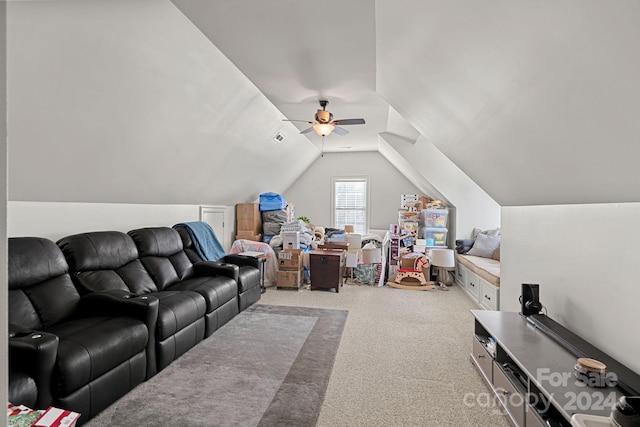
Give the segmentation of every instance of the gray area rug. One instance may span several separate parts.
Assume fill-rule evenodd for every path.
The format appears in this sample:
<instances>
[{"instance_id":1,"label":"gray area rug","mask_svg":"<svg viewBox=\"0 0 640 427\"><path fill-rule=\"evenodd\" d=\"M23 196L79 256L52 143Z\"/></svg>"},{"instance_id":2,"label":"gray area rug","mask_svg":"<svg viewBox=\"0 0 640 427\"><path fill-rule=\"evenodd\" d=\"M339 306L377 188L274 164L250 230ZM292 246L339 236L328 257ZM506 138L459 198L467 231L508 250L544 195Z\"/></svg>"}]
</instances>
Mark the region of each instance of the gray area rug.
<instances>
[{"instance_id":1,"label":"gray area rug","mask_svg":"<svg viewBox=\"0 0 640 427\"><path fill-rule=\"evenodd\" d=\"M87 423L88 427L118 426L315 426L317 421L346 320L349 311L255 304L238 315L227 324L149 380L137 387Z\"/></svg>"}]
</instances>

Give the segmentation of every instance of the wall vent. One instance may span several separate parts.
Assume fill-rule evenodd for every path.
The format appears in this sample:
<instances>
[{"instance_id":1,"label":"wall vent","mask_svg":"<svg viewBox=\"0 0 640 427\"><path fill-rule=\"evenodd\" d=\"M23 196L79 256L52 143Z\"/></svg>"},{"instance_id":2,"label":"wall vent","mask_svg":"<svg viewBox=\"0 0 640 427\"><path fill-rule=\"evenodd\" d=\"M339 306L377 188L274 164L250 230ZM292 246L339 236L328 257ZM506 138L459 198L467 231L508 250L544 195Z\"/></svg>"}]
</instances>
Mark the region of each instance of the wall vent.
<instances>
[{"instance_id":1,"label":"wall vent","mask_svg":"<svg viewBox=\"0 0 640 427\"><path fill-rule=\"evenodd\" d=\"M274 137L274 140L278 142L279 143L281 143L285 138L282 134L278 132Z\"/></svg>"}]
</instances>

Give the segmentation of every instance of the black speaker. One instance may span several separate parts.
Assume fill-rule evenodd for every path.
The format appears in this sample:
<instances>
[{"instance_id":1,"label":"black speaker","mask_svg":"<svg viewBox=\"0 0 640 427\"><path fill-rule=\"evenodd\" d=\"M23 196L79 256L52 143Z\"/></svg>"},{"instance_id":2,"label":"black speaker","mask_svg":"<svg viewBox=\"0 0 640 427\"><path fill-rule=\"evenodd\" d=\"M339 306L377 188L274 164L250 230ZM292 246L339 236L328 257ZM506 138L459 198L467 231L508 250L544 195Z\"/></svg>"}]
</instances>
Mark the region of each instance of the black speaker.
<instances>
[{"instance_id":1,"label":"black speaker","mask_svg":"<svg viewBox=\"0 0 640 427\"><path fill-rule=\"evenodd\" d=\"M539 284L527 284L523 283L521 289L520 304L521 302L521 315L528 316L534 314L539 314L542 309L542 305L539 300Z\"/></svg>"}]
</instances>

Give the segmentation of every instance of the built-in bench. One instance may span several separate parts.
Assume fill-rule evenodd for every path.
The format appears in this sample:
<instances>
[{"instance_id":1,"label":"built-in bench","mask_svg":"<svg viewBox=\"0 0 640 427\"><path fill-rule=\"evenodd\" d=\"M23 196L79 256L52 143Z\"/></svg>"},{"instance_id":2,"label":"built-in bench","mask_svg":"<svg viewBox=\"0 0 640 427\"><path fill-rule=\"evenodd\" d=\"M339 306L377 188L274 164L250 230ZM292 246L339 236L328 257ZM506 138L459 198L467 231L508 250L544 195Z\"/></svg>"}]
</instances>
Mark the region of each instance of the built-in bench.
<instances>
[{"instance_id":1,"label":"built-in bench","mask_svg":"<svg viewBox=\"0 0 640 427\"><path fill-rule=\"evenodd\" d=\"M488 258L470 255L465 255L456 253L456 264L455 277L456 283L464 289L469 295L473 299L483 308L489 310L499 310L500 265L500 261L492 258Z\"/></svg>"}]
</instances>

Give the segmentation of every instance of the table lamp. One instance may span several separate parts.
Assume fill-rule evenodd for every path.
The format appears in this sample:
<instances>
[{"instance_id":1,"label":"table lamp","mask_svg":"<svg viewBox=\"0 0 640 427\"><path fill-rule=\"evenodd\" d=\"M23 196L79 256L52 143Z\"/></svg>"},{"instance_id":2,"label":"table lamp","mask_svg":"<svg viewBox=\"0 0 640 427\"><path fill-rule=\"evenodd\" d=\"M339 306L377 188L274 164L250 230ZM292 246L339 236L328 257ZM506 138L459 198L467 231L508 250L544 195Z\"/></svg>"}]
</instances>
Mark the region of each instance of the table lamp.
<instances>
[{"instance_id":1,"label":"table lamp","mask_svg":"<svg viewBox=\"0 0 640 427\"><path fill-rule=\"evenodd\" d=\"M350 269L350 283L353 284L353 269L357 267L359 263L361 256L361 249L349 249L346 254L345 267Z\"/></svg>"},{"instance_id":2,"label":"table lamp","mask_svg":"<svg viewBox=\"0 0 640 427\"><path fill-rule=\"evenodd\" d=\"M362 249L362 268L366 274L360 274L365 278L360 278L369 285L375 285L378 274L378 266L382 261L382 252L380 248L372 247L369 246L374 246L371 242Z\"/></svg>"},{"instance_id":3,"label":"table lamp","mask_svg":"<svg viewBox=\"0 0 640 427\"><path fill-rule=\"evenodd\" d=\"M438 268L438 276L437 280L442 290L447 290L446 286L452 284L451 278L448 272L450 269L455 267L454 251L451 249L430 249L430 260L432 265Z\"/></svg>"}]
</instances>

